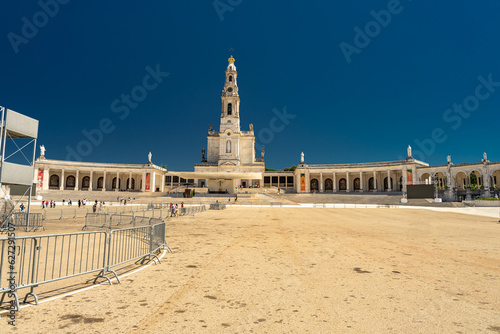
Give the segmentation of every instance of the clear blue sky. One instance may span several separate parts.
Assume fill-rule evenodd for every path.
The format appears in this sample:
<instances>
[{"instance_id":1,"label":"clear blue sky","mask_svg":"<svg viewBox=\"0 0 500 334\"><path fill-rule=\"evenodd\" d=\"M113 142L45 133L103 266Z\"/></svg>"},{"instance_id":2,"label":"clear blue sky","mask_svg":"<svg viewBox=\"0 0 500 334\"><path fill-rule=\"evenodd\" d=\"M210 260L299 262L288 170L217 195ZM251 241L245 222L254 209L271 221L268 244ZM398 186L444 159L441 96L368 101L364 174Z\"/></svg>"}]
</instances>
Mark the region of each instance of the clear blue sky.
<instances>
[{"instance_id":1,"label":"clear blue sky","mask_svg":"<svg viewBox=\"0 0 500 334\"><path fill-rule=\"evenodd\" d=\"M1 27L0 104L40 120L39 144L44 144L49 159L77 159L100 162L146 163L149 150L153 153L153 162L173 170L190 170L201 158L201 149L206 147L206 133L210 122L218 129L221 106L220 98L230 47L234 48L241 102L240 116L243 130L253 122L259 149L266 147L266 167L280 169L298 163L303 150L308 163L339 163L395 160L406 157L406 146L411 144L417 157L431 164L444 164L449 153L455 163L480 161L484 150L492 162L500 160L499 140L500 136L500 3L496 1L386 1L260 1L238 0L196 1L23 1L5 3L0 13ZM282 114L285 107L290 116L286 125L274 119L276 109ZM124 101L121 97L133 93L139 101ZM144 78L153 71L162 72L147 80L145 89ZM89 142L84 132L91 133L94 143Z\"/></svg>"}]
</instances>

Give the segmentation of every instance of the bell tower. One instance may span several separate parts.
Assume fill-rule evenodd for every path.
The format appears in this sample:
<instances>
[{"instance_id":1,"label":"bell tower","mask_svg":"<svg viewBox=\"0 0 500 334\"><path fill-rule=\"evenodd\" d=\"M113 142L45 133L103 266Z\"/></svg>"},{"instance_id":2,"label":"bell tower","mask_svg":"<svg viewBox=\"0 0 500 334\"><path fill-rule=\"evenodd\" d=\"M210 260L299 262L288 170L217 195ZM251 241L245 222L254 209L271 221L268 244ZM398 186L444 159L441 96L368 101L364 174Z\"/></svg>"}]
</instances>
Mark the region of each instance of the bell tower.
<instances>
[{"instance_id":1,"label":"bell tower","mask_svg":"<svg viewBox=\"0 0 500 334\"><path fill-rule=\"evenodd\" d=\"M234 64L235 60L232 55L233 48L231 50L231 56L228 60L228 65L225 73L226 75L224 87L221 98L222 102L222 106L220 126L220 132L224 132L228 129L235 133L240 133L240 123L239 112L240 100L238 92L237 79L237 72Z\"/></svg>"}]
</instances>

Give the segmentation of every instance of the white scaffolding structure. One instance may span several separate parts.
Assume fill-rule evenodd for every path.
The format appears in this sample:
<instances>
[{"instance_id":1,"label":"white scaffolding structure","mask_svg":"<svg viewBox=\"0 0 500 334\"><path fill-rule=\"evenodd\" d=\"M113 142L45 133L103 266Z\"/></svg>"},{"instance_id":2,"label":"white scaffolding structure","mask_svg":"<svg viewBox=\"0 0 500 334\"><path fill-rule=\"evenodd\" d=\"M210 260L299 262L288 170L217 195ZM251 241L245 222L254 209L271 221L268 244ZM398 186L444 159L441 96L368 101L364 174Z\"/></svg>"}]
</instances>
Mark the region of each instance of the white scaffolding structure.
<instances>
[{"instance_id":1,"label":"white scaffolding structure","mask_svg":"<svg viewBox=\"0 0 500 334\"><path fill-rule=\"evenodd\" d=\"M0 170L0 190L3 185L11 185L28 187L19 200L18 203L28 194L27 218L26 223L26 231L29 227L29 223L31 200L33 185L34 166L38 131L38 120L34 119L11 110L1 106L0 133L0 145L1 149ZM12 144L15 150L7 156L5 156L7 143ZM22 163L11 162L14 156L18 157L20 154L24 158ZM29 142L20 147L15 139L28 139ZM24 155L24 149L29 149L32 144L32 155ZM15 210L16 204L11 212Z\"/></svg>"}]
</instances>

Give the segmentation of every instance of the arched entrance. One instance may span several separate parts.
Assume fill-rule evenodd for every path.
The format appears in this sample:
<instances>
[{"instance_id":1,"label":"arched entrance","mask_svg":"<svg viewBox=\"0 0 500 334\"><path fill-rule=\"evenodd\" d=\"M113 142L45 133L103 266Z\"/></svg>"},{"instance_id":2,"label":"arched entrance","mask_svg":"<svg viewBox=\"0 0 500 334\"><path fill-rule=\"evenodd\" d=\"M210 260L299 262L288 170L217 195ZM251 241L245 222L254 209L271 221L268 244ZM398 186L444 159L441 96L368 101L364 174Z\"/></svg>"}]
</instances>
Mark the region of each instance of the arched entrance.
<instances>
[{"instance_id":1,"label":"arched entrance","mask_svg":"<svg viewBox=\"0 0 500 334\"><path fill-rule=\"evenodd\" d=\"M339 181L339 190L342 191L346 191L347 189L347 182L345 178L341 178Z\"/></svg>"},{"instance_id":2,"label":"arched entrance","mask_svg":"<svg viewBox=\"0 0 500 334\"><path fill-rule=\"evenodd\" d=\"M133 189L131 190L135 189L135 182L134 178L130 179L129 177L127 180L127 189Z\"/></svg>"},{"instance_id":3,"label":"arched entrance","mask_svg":"<svg viewBox=\"0 0 500 334\"><path fill-rule=\"evenodd\" d=\"M425 173L420 177L420 181L424 184L432 184L431 175L429 173Z\"/></svg>"},{"instance_id":4,"label":"arched entrance","mask_svg":"<svg viewBox=\"0 0 500 334\"><path fill-rule=\"evenodd\" d=\"M469 176L470 178L470 186L472 190L476 190L480 189L483 185L481 174L479 171L475 170L471 172Z\"/></svg>"},{"instance_id":5,"label":"arched entrance","mask_svg":"<svg viewBox=\"0 0 500 334\"><path fill-rule=\"evenodd\" d=\"M54 189L58 189L59 187L59 176L54 174L55 175L51 175L49 179L49 188Z\"/></svg>"},{"instance_id":6,"label":"arched entrance","mask_svg":"<svg viewBox=\"0 0 500 334\"><path fill-rule=\"evenodd\" d=\"M361 188L360 178L355 178L353 181L353 187L354 191L358 191L362 189Z\"/></svg>"},{"instance_id":7,"label":"arched entrance","mask_svg":"<svg viewBox=\"0 0 500 334\"><path fill-rule=\"evenodd\" d=\"M104 187L104 179L103 177L99 177L97 183L97 189L103 189Z\"/></svg>"},{"instance_id":8,"label":"arched entrance","mask_svg":"<svg viewBox=\"0 0 500 334\"><path fill-rule=\"evenodd\" d=\"M500 189L500 170L495 170L492 174L492 187L497 190Z\"/></svg>"},{"instance_id":9,"label":"arched entrance","mask_svg":"<svg viewBox=\"0 0 500 334\"><path fill-rule=\"evenodd\" d=\"M315 190L318 191L318 180L316 179L311 179L310 184L310 190L313 191Z\"/></svg>"},{"instance_id":10,"label":"arched entrance","mask_svg":"<svg viewBox=\"0 0 500 334\"><path fill-rule=\"evenodd\" d=\"M375 190L374 178L372 177L370 178L369 179L369 190Z\"/></svg>"},{"instance_id":11,"label":"arched entrance","mask_svg":"<svg viewBox=\"0 0 500 334\"><path fill-rule=\"evenodd\" d=\"M455 177L455 182L457 190L465 190L467 186L467 181L466 174L463 172L458 172Z\"/></svg>"},{"instance_id":12,"label":"arched entrance","mask_svg":"<svg viewBox=\"0 0 500 334\"><path fill-rule=\"evenodd\" d=\"M84 178L83 176L82 183L82 189L88 189L90 186L90 178L89 176L85 176Z\"/></svg>"},{"instance_id":13,"label":"arched entrance","mask_svg":"<svg viewBox=\"0 0 500 334\"><path fill-rule=\"evenodd\" d=\"M447 182L446 177L442 172L439 172L434 175L438 175L437 176L437 185L438 189L444 189L446 185ZM435 180L435 176L434 177L434 182Z\"/></svg>"},{"instance_id":14,"label":"arched entrance","mask_svg":"<svg viewBox=\"0 0 500 334\"><path fill-rule=\"evenodd\" d=\"M113 178L112 183L112 188L113 190L117 189L117 178L115 178L117 177ZM121 180L119 180L118 183L118 189L121 189Z\"/></svg>"},{"instance_id":15,"label":"arched entrance","mask_svg":"<svg viewBox=\"0 0 500 334\"><path fill-rule=\"evenodd\" d=\"M388 190L389 188L388 179L386 176L384 179L384 190ZM390 180L391 188L392 190L393 181L391 176Z\"/></svg>"},{"instance_id":16,"label":"arched entrance","mask_svg":"<svg viewBox=\"0 0 500 334\"><path fill-rule=\"evenodd\" d=\"M66 178L66 188L74 188L75 186L75 180L76 180L74 176L71 175Z\"/></svg>"},{"instance_id":17,"label":"arched entrance","mask_svg":"<svg viewBox=\"0 0 500 334\"><path fill-rule=\"evenodd\" d=\"M333 191L333 181L329 178L325 180L325 191Z\"/></svg>"}]
</instances>

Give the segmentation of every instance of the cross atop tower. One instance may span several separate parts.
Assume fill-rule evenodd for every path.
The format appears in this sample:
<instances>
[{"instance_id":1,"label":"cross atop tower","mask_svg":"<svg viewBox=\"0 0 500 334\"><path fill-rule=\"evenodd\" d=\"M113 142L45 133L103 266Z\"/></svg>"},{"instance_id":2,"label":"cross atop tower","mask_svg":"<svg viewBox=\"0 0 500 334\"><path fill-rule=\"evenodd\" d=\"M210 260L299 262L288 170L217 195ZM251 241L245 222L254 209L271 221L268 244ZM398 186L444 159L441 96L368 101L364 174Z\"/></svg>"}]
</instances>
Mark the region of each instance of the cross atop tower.
<instances>
[{"instance_id":1,"label":"cross atop tower","mask_svg":"<svg viewBox=\"0 0 500 334\"><path fill-rule=\"evenodd\" d=\"M234 50L235 49L231 48L229 50L231 53L231 57L232 55Z\"/></svg>"}]
</instances>

